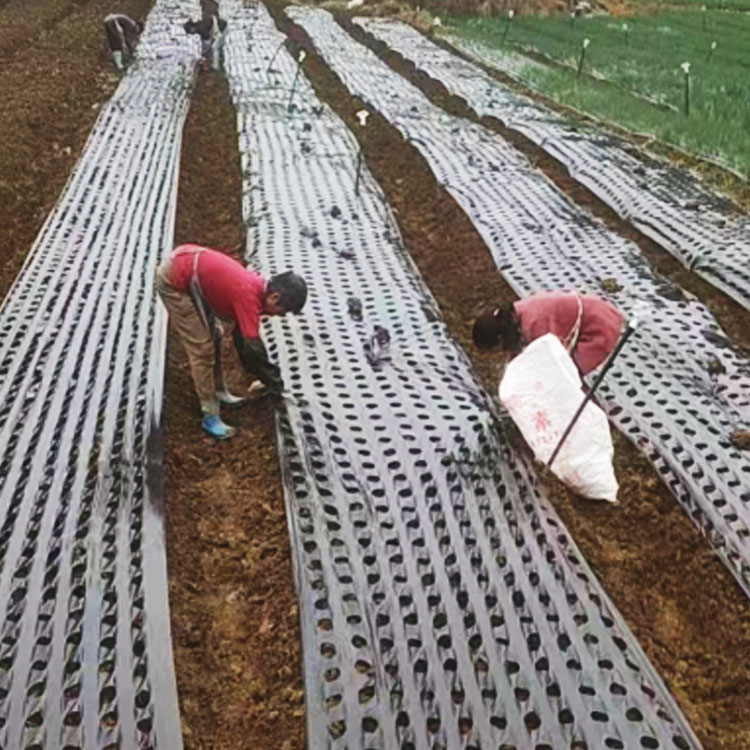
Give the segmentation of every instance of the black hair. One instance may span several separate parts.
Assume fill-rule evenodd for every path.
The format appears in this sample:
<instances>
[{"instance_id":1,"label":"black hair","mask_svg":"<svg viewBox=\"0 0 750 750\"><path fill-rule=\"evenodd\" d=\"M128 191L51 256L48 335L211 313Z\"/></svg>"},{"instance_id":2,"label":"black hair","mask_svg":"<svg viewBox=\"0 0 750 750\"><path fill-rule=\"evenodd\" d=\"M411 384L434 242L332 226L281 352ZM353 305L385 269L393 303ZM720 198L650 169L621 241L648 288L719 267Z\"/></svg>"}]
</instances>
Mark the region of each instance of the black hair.
<instances>
[{"instance_id":1,"label":"black hair","mask_svg":"<svg viewBox=\"0 0 750 750\"><path fill-rule=\"evenodd\" d=\"M496 308L486 311L475 320L472 333L474 344L481 350L487 350L499 345L505 350L516 351L521 348L521 336L511 303L506 303L500 308Z\"/></svg>"},{"instance_id":2,"label":"black hair","mask_svg":"<svg viewBox=\"0 0 750 750\"><path fill-rule=\"evenodd\" d=\"M307 285L303 278L293 272L289 271L274 276L269 280L267 288L267 293L279 293L279 303L288 311L295 314L299 313L304 306L307 298Z\"/></svg>"}]
</instances>

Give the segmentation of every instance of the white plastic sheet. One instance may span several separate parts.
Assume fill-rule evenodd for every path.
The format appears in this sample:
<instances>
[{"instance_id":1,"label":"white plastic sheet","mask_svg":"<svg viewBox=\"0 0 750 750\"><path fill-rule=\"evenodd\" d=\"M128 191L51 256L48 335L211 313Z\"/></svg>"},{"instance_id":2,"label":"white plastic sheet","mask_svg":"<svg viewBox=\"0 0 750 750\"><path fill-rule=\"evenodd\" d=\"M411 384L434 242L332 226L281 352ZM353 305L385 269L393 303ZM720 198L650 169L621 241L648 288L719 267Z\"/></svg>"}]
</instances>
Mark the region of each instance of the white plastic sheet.
<instances>
[{"instance_id":1,"label":"white plastic sheet","mask_svg":"<svg viewBox=\"0 0 750 750\"><path fill-rule=\"evenodd\" d=\"M550 333L534 341L508 365L499 388L500 399L533 451L537 459L547 463L585 396L577 369L559 339ZM615 502L618 488L612 462L614 451L607 417L597 405L590 401L584 409L557 456L551 470L571 489L584 497Z\"/></svg>"}]
</instances>

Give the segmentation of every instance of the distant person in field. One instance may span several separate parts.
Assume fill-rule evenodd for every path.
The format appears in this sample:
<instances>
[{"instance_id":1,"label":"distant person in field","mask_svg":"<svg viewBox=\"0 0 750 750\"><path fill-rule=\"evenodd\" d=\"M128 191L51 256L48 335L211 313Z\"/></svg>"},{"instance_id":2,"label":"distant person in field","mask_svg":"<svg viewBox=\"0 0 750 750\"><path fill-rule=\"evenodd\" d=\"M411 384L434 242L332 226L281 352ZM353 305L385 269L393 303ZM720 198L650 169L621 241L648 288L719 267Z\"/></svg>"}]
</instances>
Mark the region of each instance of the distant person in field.
<instances>
[{"instance_id":1,"label":"distant person in field","mask_svg":"<svg viewBox=\"0 0 750 750\"><path fill-rule=\"evenodd\" d=\"M569 352L581 375L586 375L599 367L607 360L619 341L624 323L621 313L609 302L595 296L561 292L546 292L532 295L516 302L488 310L476 319L473 328L473 341L480 350L487 350L498 347L514 355L534 340L548 333L556 335Z\"/></svg>"},{"instance_id":2,"label":"distant person in field","mask_svg":"<svg viewBox=\"0 0 750 750\"><path fill-rule=\"evenodd\" d=\"M187 21L183 27L187 34L196 34L200 37L203 66L204 70L211 64L215 70L219 70L222 45L223 33L227 25L226 21L220 18L217 12L204 12L200 21Z\"/></svg>"},{"instance_id":3,"label":"distant person in field","mask_svg":"<svg viewBox=\"0 0 750 750\"><path fill-rule=\"evenodd\" d=\"M125 66L132 60L140 35L143 30L142 24L123 14L109 14L104 21L106 39L113 58L114 64L118 71L124 70Z\"/></svg>"},{"instance_id":4,"label":"distant person in field","mask_svg":"<svg viewBox=\"0 0 750 750\"><path fill-rule=\"evenodd\" d=\"M250 374L260 380L272 396L279 396L284 389L279 369L269 361L265 346L260 336L261 315L280 316L301 311L307 299L307 285L301 277L291 272L280 273L267 280L224 253L196 245L181 245L156 271L156 289L167 309L172 325L181 339L188 355L193 379L203 414L202 427L210 435L218 439L229 438L235 430L223 422L220 415L220 405L238 406L245 401L231 394L224 384L221 359L222 321L234 325L233 338L241 363Z\"/></svg>"}]
</instances>

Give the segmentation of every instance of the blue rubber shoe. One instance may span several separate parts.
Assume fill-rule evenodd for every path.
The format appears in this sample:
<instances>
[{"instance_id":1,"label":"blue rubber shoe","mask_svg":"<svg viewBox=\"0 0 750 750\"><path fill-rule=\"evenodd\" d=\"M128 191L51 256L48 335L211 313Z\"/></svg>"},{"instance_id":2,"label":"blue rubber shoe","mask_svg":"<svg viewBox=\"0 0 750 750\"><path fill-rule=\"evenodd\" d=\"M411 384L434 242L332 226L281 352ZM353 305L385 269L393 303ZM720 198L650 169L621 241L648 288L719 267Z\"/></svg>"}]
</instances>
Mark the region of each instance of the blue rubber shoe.
<instances>
[{"instance_id":1,"label":"blue rubber shoe","mask_svg":"<svg viewBox=\"0 0 750 750\"><path fill-rule=\"evenodd\" d=\"M235 430L230 426L224 423L220 417L220 416L213 414L204 415L201 426L209 435L217 439L221 440L229 438L234 434Z\"/></svg>"}]
</instances>

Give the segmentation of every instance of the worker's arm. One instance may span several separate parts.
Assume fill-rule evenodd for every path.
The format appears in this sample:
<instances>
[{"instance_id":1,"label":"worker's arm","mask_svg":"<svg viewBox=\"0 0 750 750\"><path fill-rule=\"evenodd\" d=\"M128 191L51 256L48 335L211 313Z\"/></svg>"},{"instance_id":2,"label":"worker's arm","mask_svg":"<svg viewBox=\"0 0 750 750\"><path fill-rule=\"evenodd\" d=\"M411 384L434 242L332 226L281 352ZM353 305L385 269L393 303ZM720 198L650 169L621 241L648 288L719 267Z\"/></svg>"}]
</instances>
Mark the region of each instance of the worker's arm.
<instances>
[{"instance_id":1,"label":"worker's arm","mask_svg":"<svg viewBox=\"0 0 750 750\"><path fill-rule=\"evenodd\" d=\"M243 367L251 374L256 376L268 389L273 395L279 395L283 390L283 381L278 367L269 361L265 346L261 338L246 338L241 335L239 327L235 327L233 334L233 339Z\"/></svg>"}]
</instances>

